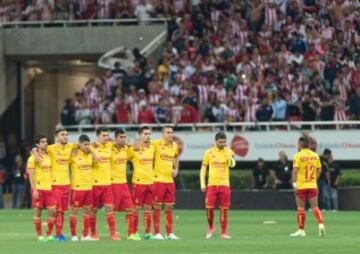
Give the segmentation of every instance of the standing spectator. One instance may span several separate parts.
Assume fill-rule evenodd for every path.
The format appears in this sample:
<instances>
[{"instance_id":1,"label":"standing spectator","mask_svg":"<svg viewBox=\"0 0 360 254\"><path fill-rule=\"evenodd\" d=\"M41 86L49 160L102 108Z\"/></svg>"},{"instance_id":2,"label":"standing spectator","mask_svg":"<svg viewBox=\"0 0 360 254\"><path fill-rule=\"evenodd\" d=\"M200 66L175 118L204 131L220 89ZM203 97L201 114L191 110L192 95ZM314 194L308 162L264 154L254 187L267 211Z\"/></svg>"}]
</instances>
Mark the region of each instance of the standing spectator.
<instances>
[{"instance_id":1,"label":"standing spectator","mask_svg":"<svg viewBox=\"0 0 360 254\"><path fill-rule=\"evenodd\" d=\"M98 0L97 3L98 3L97 14L97 19L110 19L111 17L112 8L114 5L112 0Z\"/></svg>"},{"instance_id":2,"label":"standing spectator","mask_svg":"<svg viewBox=\"0 0 360 254\"><path fill-rule=\"evenodd\" d=\"M167 104L168 104L165 98L161 97L159 100L159 105L156 107L155 108L154 116L156 123L170 123L171 121L171 112Z\"/></svg>"},{"instance_id":3,"label":"standing spectator","mask_svg":"<svg viewBox=\"0 0 360 254\"><path fill-rule=\"evenodd\" d=\"M91 110L88 108L87 107L86 102L82 102L81 106L82 107L77 110L76 111L75 118L78 124L81 125L91 124L92 116Z\"/></svg>"},{"instance_id":4,"label":"standing spectator","mask_svg":"<svg viewBox=\"0 0 360 254\"><path fill-rule=\"evenodd\" d=\"M351 74L351 87L352 85L353 90L357 90L360 86L360 61L359 59L356 65L356 70L353 70Z\"/></svg>"},{"instance_id":5,"label":"standing spectator","mask_svg":"<svg viewBox=\"0 0 360 254\"><path fill-rule=\"evenodd\" d=\"M337 163L334 162L333 157L334 156L330 155L327 160L328 165L327 180L326 193L325 197L326 203L326 209L335 212L338 210L338 192L337 188L339 183L341 174L341 170Z\"/></svg>"},{"instance_id":6,"label":"standing spectator","mask_svg":"<svg viewBox=\"0 0 360 254\"><path fill-rule=\"evenodd\" d=\"M227 108L225 104L219 102L219 100L217 100L215 104L215 105L212 106L212 114L214 117L215 122L219 122L220 123L225 121L226 111L227 113Z\"/></svg>"},{"instance_id":7,"label":"standing spectator","mask_svg":"<svg viewBox=\"0 0 360 254\"><path fill-rule=\"evenodd\" d=\"M184 103L183 102L181 112L180 119L179 123L197 123L199 120L199 114L196 109L192 106L188 104Z\"/></svg>"},{"instance_id":8,"label":"standing spectator","mask_svg":"<svg viewBox=\"0 0 360 254\"><path fill-rule=\"evenodd\" d=\"M141 101L139 104L140 108L138 115L138 123L141 124L150 124L155 122L153 113L150 106L149 107L145 101Z\"/></svg>"},{"instance_id":9,"label":"standing spectator","mask_svg":"<svg viewBox=\"0 0 360 254\"><path fill-rule=\"evenodd\" d=\"M303 121L315 121L316 117L316 113L317 107L315 100L311 97L310 93L305 93L304 96L303 101L301 105L301 111L303 115Z\"/></svg>"},{"instance_id":10,"label":"standing spectator","mask_svg":"<svg viewBox=\"0 0 360 254\"><path fill-rule=\"evenodd\" d=\"M274 113L273 108L268 102L268 98L266 97L262 99L260 107L257 109L256 114L256 120L259 122L267 122L272 121L273 111Z\"/></svg>"},{"instance_id":11,"label":"standing spectator","mask_svg":"<svg viewBox=\"0 0 360 254\"><path fill-rule=\"evenodd\" d=\"M7 171L4 165L0 162L0 209L4 208L3 191L3 185L5 181L6 175L6 171Z\"/></svg>"},{"instance_id":12,"label":"standing spectator","mask_svg":"<svg viewBox=\"0 0 360 254\"><path fill-rule=\"evenodd\" d=\"M332 153L330 149L326 148L325 150L324 148L323 154L321 158L321 164L322 170L317 182L319 193L318 200L319 198L319 207L324 210L326 207L326 193L327 189L326 188L326 184L327 180L326 180L328 172L328 159L331 155L331 153Z\"/></svg>"},{"instance_id":13,"label":"standing spectator","mask_svg":"<svg viewBox=\"0 0 360 254\"><path fill-rule=\"evenodd\" d=\"M20 208L20 203L23 199L24 195L24 179L25 167L22 156L18 153L15 157L14 165L13 165L11 174L12 180L12 208Z\"/></svg>"},{"instance_id":14,"label":"standing spectator","mask_svg":"<svg viewBox=\"0 0 360 254\"><path fill-rule=\"evenodd\" d=\"M39 16L41 9L41 7L37 5L37 0L33 0L30 5L27 6L23 13L25 17L28 21L35 21L39 20Z\"/></svg>"},{"instance_id":15,"label":"standing spectator","mask_svg":"<svg viewBox=\"0 0 360 254\"><path fill-rule=\"evenodd\" d=\"M129 104L127 104L125 99L122 94L121 96L117 97L115 101L116 109L116 122L119 124L127 124L131 122L131 117Z\"/></svg>"},{"instance_id":16,"label":"standing spectator","mask_svg":"<svg viewBox=\"0 0 360 254\"><path fill-rule=\"evenodd\" d=\"M153 6L149 3L145 3L147 2L144 0L140 0L140 1L137 5L134 13L137 18L141 21L143 21L151 18L151 14L152 15L154 10Z\"/></svg>"},{"instance_id":17,"label":"standing spectator","mask_svg":"<svg viewBox=\"0 0 360 254\"><path fill-rule=\"evenodd\" d=\"M292 162L288 160L288 158L285 152L281 151L280 153L279 151L279 159L275 164L273 168L270 172L271 175L274 179L274 183L273 188L280 189L291 189L292 187L291 179L292 177Z\"/></svg>"},{"instance_id":18,"label":"standing spectator","mask_svg":"<svg viewBox=\"0 0 360 254\"><path fill-rule=\"evenodd\" d=\"M68 125L75 125L76 123L75 118L75 114L76 110L73 104L73 103L72 99L66 99L65 102L65 104L62 110L61 111L61 124L65 126Z\"/></svg>"},{"instance_id":19,"label":"standing spectator","mask_svg":"<svg viewBox=\"0 0 360 254\"><path fill-rule=\"evenodd\" d=\"M360 88L359 86L356 90L356 93L351 96L350 99L349 103L351 116L352 120L360 120Z\"/></svg>"},{"instance_id":20,"label":"standing spectator","mask_svg":"<svg viewBox=\"0 0 360 254\"><path fill-rule=\"evenodd\" d=\"M286 117L287 102L280 96L276 94L275 93L275 97L273 102L272 105L274 111L273 116L273 120L276 121L284 121Z\"/></svg>"},{"instance_id":21,"label":"standing spectator","mask_svg":"<svg viewBox=\"0 0 360 254\"><path fill-rule=\"evenodd\" d=\"M67 4L63 1L65 0L56 0L54 9L55 15L56 20L67 20L68 18L68 11Z\"/></svg>"},{"instance_id":22,"label":"standing spectator","mask_svg":"<svg viewBox=\"0 0 360 254\"><path fill-rule=\"evenodd\" d=\"M268 188L269 184L268 185L269 170L267 166L262 158L259 158L253 170L252 187L252 188L257 189L264 189Z\"/></svg>"},{"instance_id":23,"label":"standing spectator","mask_svg":"<svg viewBox=\"0 0 360 254\"><path fill-rule=\"evenodd\" d=\"M320 106L320 120L323 121L330 121L334 120L334 102L331 97L329 93L324 90L323 89L323 93L321 97Z\"/></svg>"}]
</instances>

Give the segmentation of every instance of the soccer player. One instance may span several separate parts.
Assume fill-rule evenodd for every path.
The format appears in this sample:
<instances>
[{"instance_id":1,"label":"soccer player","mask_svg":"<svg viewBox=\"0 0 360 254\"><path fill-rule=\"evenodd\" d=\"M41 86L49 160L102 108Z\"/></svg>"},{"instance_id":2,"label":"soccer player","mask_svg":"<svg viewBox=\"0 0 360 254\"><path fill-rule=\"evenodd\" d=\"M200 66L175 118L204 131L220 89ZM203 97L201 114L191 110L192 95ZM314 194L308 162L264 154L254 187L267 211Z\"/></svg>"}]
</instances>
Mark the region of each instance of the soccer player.
<instances>
[{"instance_id":1,"label":"soccer player","mask_svg":"<svg viewBox=\"0 0 360 254\"><path fill-rule=\"evenodd\" d=\"M317 179L320 175L321 171L321 165L319 157L317 154L309 149L309 139L306 137L300 137L298 141L298 153L295 154L293 160L293 184L295 191L295 197L297 208L297 214L298 230L294 233L289 236L293 237L306 236L305 229L304 231L305 223L305 205L307 201L308 201L318 224L319 230L319 236L325 236L325 229L321 212L318 206L318 202Z\"/></svg>"},{"instance_id":2,"label":"soccer player","mask_svg":"<svg viewBox=\"0 0 360 254\"><path fill-rule=\"evenodd\" d=\"M96 158L93 163L93 189L92 187L93 195L93 199L94 205L92 209L90 220L91 236L94 240L99 240L96 230L96 216L98 209L103 206L105 211L108 226L111 240L120 240L115 230L115 218L113 209L113 205L114 201L111 183L111 162L112 144L109 140L109 128L101 127L96 130L97 140L91 147L93 153Z\"/></svg>"},{"instance_id":3,"label":"soccer player","mask_svg":"<svg viewBox=\"0 0 360 254\"><path fill-rule=\"evenodd\" d=\"M173 223L172 208L175 202L175 186L173 178L178 174L178 168L179 164L178 159L178 145L173 141L174 135L172 127L163 127L162 139L151 141L155 148L154 173L155 173L154 184L154 205L153 210L154 232L154 239L160 240L164 239L160 232L160 212L164 204L166 228L166 238L172 240L178 240L179 238L172 232Z\"/></svg>"},{"instance_id":4,"label":"soccer player","mask_svg":"<svg viewBox=\"0 0 360 254\"><path fill-rule=\"evenodd\" d=\"M51 236L53 228L55 223L56 201L53 196L51 189L52 188L51 181L51 160L49 156L46 151L48 145L46 136L40 135L35 136L35 143L37 151L39 155L39 160L40 161L36 162L33 154L30 156L27 162L27 172L29 176L31 186L32 200L32 205L34 209L34 224L39 241L52 241L53 237ZM48 214L47 227L46 237L42 235L41 214L43 209L47 209Z\"/></svg>"},{"instance_id":5,"label":"soccer player","mask_svg":"<svg viewBox=\"0 0 360 254\"><path fill-rule=\"evenodd\" d=\"M128 158L128 152L129 148L126 143L126 133L120 129L115 131L115 143L112 148L111 159L111 178L112 188L114 199L114 208L116 212L125 211L126 215L127 233L127 240L141 240L141 238L135 236L133 227L134 225L134 215L132 198L128 187L126 175L126 171Z\"/></svg>"},{"instance_id":6,"label":"soccer player","mask_svg":"<svg viewBox=\"0 0 360 254\"><path fill-rule=\"evenodd\" d=\"M62 242L66 240L65 236L62 233L63 226L64 222L64 212L68 211L69 200L70 194L70 180L69 175L70 161L70 157L75 145L68 143L68 134L65 128L59 128L55 131L56 139L56 143L48 146L47 151L51 159L52 192L55 199L57 208L56 215L56 235L55 239ZM38 156L36 149L32 151L36 161L38 161Z\"/></svg>"},{"instance_id":7,"label":"soccer player","mask_svg":"<svg viewBox=\"0 0 360 254\"><path fill-rule=\"evenodd\" d=\"M90 226L90 212L93 205L92 182L92 166L93 160L92 155L90 151L90 138L86 135L81 135L79 138L78 148L72 152L72 155L70 159L71 171L71 198L70 221L71 241L79 241L77 234L77 212L79 209L83 209L83 222L82 241L89 241L93 240L89 234L88 234Z\"/></svg>"},{"instance_id":8,"label":"soccer player","mask_svg":"<svg viewBox=\"0 0 360 254\"><path fill-rule=\"evenodd\" d=\"M218 132L215 136L215 146L207 150L204 155L200 172L200 176L201 190L206 193L205 203L207 215L207 220L209 225L206 236L206 239L210 239L213 235L214 231L214 225L213 221L214 217L214 209L217 204L219 204L221 229L221 239L232 239L227 233L227 211L230 205L231 195L229 176L229 168L233 168L236 164L233 151L226 147L226 136L224 132ZM207 169L209 170L208 184L206 187L206 173Z\"/></svg>"},{"instance_id":9,"label":"soccer player","mask_svg":"<svg viewBox=\"0 0 360 254\"><path fill-rule=\"evenodd\" d=\"M144 218L145 234L144 239L147 240L153 239L153 235L151 233L151 217L153 204L154 186L153 187L154 176L153 165L155 148L150 142L151 131L148 126L140 127L138 132L140 140L138 148L131 147L129 150L129 158L133 164L133 176L132 180L133 186L134 218L134 233L137 238L139 238L138 230L139 210L143 205L143 214Z\"/></svg>"}]
</instances>

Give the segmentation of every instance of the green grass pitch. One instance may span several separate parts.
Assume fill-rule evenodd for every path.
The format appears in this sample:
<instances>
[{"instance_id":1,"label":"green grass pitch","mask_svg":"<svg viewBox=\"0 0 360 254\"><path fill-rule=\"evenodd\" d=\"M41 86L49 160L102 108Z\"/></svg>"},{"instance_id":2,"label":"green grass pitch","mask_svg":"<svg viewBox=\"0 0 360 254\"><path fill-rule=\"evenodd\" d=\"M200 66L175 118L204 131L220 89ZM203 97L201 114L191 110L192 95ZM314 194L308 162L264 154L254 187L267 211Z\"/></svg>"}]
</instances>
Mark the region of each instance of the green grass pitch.
<instances>
[{"instance_id":1,"label":"green grass pitch","mask_svg":"<svg viewBox=\"0 0 360 254\"><path fill-rule=\"evenodd\" d=\"M335 213L329 212L323 214L327 231L327 237L317 237L317 226L311 212L306 212L306 228L307 236L303 238L290 238L289 234L296 230L296 224L295 211L229 211L229 227L228 231L234 238L230 240L221 240L219 234L218 211L215 215L216 231L214 238L206 241L204 235L207 227L204 211L197 210L193 211L176 210L174 218L174 232L182 239L178 241L128 241L124 240L116 242L109 241L103 213L101 211L98 221L99 242L72 242L60 243L56 242L48 243L40 243L36 240L32 222L32 212L28 210L1 210L0 215L0 254L98 254L127 253L186 254L196 253L201 254L212 253L216 254L239 253L248 253L285 254L294 253L302 254L309 253L313 254L320 253L329 254L333 253L356 254L360 252L359 225L359 214L355 212L339 212ZM125 226L123 214L117 214L117 230L124 239L125 233ZM69 237L68 217L66 217L65 234ZM45 224L42 229L45 233Z\"/></svg>"}]
</instances>

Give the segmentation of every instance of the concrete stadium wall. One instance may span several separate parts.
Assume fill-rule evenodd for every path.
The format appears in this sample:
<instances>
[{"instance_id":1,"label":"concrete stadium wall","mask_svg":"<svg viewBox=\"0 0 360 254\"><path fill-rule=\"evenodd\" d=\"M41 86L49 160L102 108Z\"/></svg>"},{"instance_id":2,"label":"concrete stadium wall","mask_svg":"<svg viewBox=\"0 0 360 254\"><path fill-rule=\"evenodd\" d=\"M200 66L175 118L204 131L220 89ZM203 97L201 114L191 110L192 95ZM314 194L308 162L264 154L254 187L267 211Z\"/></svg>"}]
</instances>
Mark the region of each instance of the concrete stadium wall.
<instances>
[{"instance_id":1,"label":"concrete stadium wall","mask_svg":"<svg viewBox=\"0 0 360 254\"><path fill-rule=\"evenodd\" d=\"M294 192L290 190L288 191L262 190L255 191L251 190L232 190L231 209L256 210L291 210L295 209ZM176 193L176 209L203 209L204 207L205 194L200 191L194 190L183 191L179 190ZM360 210L360 202L359 198L360 194L360 186L355 188L345 188L339 189L339 210Z\"/></svg>"},{"instance_id":2,"label":"concrete stadium wall","mask_svg":"<svg viewBox=\"0 0 360 254\"><path fill-rule=\"evenodd\" d=\"M5 49L3 41L4 35L4 31L0 29L0 116L13 101L16 97L18 92L17 86L16 71L16 62L6 58L5 55Z\"/></svg>"},{"instance_id":3,"label":"concrete stadium wall","mask_svg":"<svg viewBox=\"0 0 360 254\"><path fill-rule=\"evenodd\" d=\"M73 97L75 92L81 91L85 83L90 77L95 78L95 74L76 72L67 73L54 71L56 72L45 72L37 76L34 81L34 113L35 121L34 132L39 133L52 134L55 126L59 123L59 113L64 104L64 99Z\"/></svg>"},{"instance_id":4,"label":"concrete stadium wall","mask_svg":"<svg viewBox=\"0 0 360 254\"><path fill-rule=\"evenodd\" d=\"M3 38L0 38L4 45L3 51L6 56L26 58L58 56L75 56L78 58L79 55L101 55L109 50L122 45L132 48L137 47L141 49L145 46L157 35L165 29L165 25L132 25L112 26L90 27L82 27L26 28L8 29L2 30ZM138 39L142 36L142 40Z\"/></svg>"}]
</instances>

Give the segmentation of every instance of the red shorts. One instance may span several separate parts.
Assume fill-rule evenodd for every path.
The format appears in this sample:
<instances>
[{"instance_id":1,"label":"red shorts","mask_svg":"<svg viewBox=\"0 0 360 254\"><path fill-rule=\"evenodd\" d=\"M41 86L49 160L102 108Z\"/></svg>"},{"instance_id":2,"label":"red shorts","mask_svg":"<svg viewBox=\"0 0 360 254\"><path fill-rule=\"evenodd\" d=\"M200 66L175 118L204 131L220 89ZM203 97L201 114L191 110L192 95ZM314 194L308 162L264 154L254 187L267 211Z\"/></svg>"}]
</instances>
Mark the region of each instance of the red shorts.
<instances>
[{"instance_id":1,"label":"red shorts","mask_svg":"<svg viewBox=\"0 0 360 254\"><path fill-rule=\"evenodd\" d=\"M302 200L305 201L309 201L309 199L316 197L317 197L318 193L318 190L316 189L299 189L301 190L296 190L296 197L297 197Z\"/></svg>"},{"instance_id":2,"label":"red shorts","mask_svg":"<svg viewBox=\"0 0 360 254\"><path fill-rule=\"evenodd\" d=\"M89 207L93 206L93 195L92 190L72 190L71 193L71 204L73 208L76 208Z\"/></svg>"},{"instance_id":3,"label":"red shorts","mask_svg":"<svg viewBox=\"0 0 360 254\"><path fill-rule=\"evenodd\" d=\"M139 206L145 205L149 206L153 206L154 184L145 185L141 185L133 184L133 197L134 205Z\"/></svg>"},{"instance_id":4,"label":"red shorts","mask_svg":"<svg viewBox=\"0 0 360 254\"><path fill-rule=\"evenodd\" d=\"M215 208L218 204L220 208L228 209L230 206L231 195L231 191L229 186L208 186L206 192L206 197L205 204L206 208Z\"/></svg>"},{"instance_id":5,"label":"red shorts","mask_svg":"<svg viewBox=\"0 0 360 254\"><path fill-rule=\"evenodd\" d=\"M45 209L49 207L56 207L56 201L51 190L38 190L39 197L35 200L32 195L33 191L31 191L32 203L32 207L35 208Z\"/></svg>"},{"instance_id":6,"label":"red shorts","mask_svg":"<svg viewBox=\"0 0 360 254\"><path fill-rule=\"evenodd\" d=\"M93 191L93 206L97 208L99 208L105 205L113 205L114 203L113 194L111 185L107 185L109 186L93 186L92 193Z\"/></svg>"},{"instance_id":7,"label":"red shorts","mask_svg":"<svg viewBox=\"0 0 360 254\"><path fill-rule=\"evenodd\" d=\"M68 211L69 202L70 192L70 185L53 185L52 188L53 195L56 201L58 211Z\"/></svg>"},{"instance_id":8,"label":"red shorts","mask_svg":"<svg viewBox=\"0 0 360 254\"><path fill-rule=\"evenodd\" d=\"M131 209L133 206L132 198L128 187L127 183L123 183L125 184L112 184L112 188L114 200L114 203L115 211L122 211L127 209Z\"/></svg>"},{"instance_id":9,"label":"red shorts","mask_svg":"<svg viewBox=\"0 0 360 254\"><path fill-rule=\"evenodd\" d=\"M174 204L175 202L175 184L173 183L165 183L155 182L154 185L154 203L157 204L164 204L162 203L169 204Z\"/></svg>"}]
</instances>

